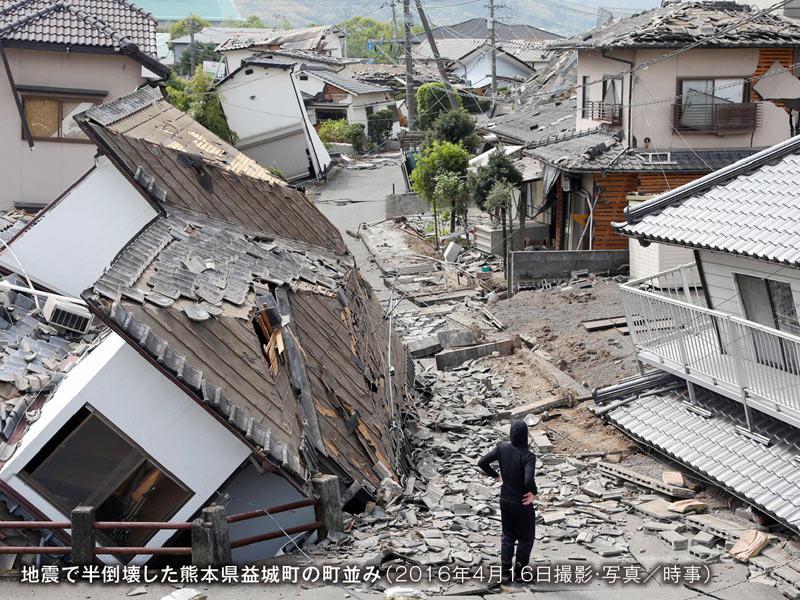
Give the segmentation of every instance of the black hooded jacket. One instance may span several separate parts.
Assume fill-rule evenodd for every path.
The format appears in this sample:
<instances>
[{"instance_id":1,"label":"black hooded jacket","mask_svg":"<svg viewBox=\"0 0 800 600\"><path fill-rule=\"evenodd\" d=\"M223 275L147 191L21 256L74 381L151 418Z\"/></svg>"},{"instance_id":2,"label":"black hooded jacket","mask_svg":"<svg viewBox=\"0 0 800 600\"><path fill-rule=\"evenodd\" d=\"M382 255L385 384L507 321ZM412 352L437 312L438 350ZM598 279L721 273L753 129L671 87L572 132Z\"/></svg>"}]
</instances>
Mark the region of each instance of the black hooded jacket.
<instances>
[{"instance_id":1,"label":"black hooded jacket","mask_svg":"<svg viewBox=\"0 0 800 600\"><path fill-rule=\"evenodd\" d=\"M536 457L528 448L528 426L524 421L516 420L511 422L510 435L510 443L506 442L499 444L478 461L478 465L488 476L498 478L498 472L490 465L495 461L499 462L501 476L503 481L501 489L501 500L521 503L523 495L529 492L537 495L537 490L535 482L535 465Z\"/></svg>"}]
</instances>

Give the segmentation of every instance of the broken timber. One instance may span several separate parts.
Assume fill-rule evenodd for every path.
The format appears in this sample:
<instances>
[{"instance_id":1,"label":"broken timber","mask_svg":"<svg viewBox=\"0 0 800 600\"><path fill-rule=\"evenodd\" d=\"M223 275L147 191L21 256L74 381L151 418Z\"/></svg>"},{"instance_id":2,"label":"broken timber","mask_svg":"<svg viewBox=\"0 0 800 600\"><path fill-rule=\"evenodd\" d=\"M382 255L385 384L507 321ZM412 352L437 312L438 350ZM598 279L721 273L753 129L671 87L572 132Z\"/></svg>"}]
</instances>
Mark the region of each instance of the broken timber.
<instances>
[{"instance_id":1,"label":"broken timber","mask_svg":"<svg viewBox=\"0 0 800 600\"><path fill-rule=\"evenodd\" d=\"M601 462L597 466L600 471L608 475L629 481L641 486L666 494L672 497L683 498L693 498L695 493L687 488L668 484L653 478L638 473L630 469L609 463Z\"/></svg>"},{"instance_id":2,"label":"broken timber","mask_svg":"<svg viewBox=\"0 0 800 600\"><path fill-rule=\"evenodd\" d=\"M627 325L626 317L621 316L619 317L615 317L603 319L597 319L584 321L581 323L587 332L591 332L605 330L618 327L622 327Z\"/></svg>"}]
</instances>

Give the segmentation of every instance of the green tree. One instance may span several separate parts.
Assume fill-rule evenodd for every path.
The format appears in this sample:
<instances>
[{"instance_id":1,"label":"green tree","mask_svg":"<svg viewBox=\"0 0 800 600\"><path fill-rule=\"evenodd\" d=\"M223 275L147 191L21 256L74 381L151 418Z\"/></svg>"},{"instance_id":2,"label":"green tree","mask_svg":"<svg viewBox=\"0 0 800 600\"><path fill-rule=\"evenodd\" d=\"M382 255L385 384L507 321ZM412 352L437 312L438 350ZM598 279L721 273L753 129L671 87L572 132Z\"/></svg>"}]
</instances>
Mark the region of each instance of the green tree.
<instances>
[{"instance_id":1,"label":"green tree","mask_svg":"<svg viewBox=\"0 0 800 600\"><path fill-rule=\"evenodd\" d=\"M187 113L202 125L229 143L234 145L239 138L229 127L217 93L214 90L212 77L203 71L202 67L198 67L191 79L180 78L172 74L167 83L166 91L169 102L181 110Z\"/></svg>"},{"instance_id":2,"label":"green tree","mask_svg":"<svg viewBox=\"0 0 800 600\"><path fill-rule=\"evenodd\" d=\"M192 14L177 22L170 28L170 37L173 39L186 35L190 33L191 23L194 22L194 29L195 33L210 25L210 23L204 19L196 15Z\"/></svg>"},{"instance_id":3,"label":"green tree","mask_svg":"<svg viewBox=\"0 0 800 600\"><path fill-rule=\"evenodd\" d=\"M519 185L522 180L522 173L514 166L513 162L505 152L498 148L491 153L486 164L478 167L476 176L472 180L472 193L480 209L486 210L486 204L490 191L497 182L504 182L513 186Z\"/></svg>"},{"instance_id":4,"label":"green tree","mask_svg":"<svg viewBox=\"0 0 800 600\"><path fill-rule=\"evenodd\" d=\"M222 27L242 28L268 28L266 26L258 15L251 15L244 20L232 20L234 19L223 21L221 24Z\"/></svg>"},{"instance_id":5,"label":"green tree","mask_svg":"<svg viewBox=\"0 0 800 600\"><path fill-rule=\"evenodd\" d=\"M439 206L449 206L450 210L450 230L451 234L455 230L456 220L456 214L461 214L465 206L464 198L465 184L465 178L454 173L448 172L443 172L435 177L435 182L434 195L436 202Z\"/></svg>"},{"instance_id":6,"label":"green tree","mask_svg":"<svg viewBox=\"0 0 800 600\"><path fill-rule=\"evenodd\" d=\"M371 58L380 59L380 62L387 62L387 57L379 50L369 45L370 40L393 39L392 24L363 16L356 16L340 23L338 27L347 33L347 51L348 57L357 58ZM390 53L389 49L385 47L384 52ZM392 58L396 57L389 54Z\"/></svg>"},{"instance_id":7,"label":"green tree","mask_svg":"<svg viewBox=\"0 0 800 600\"><path fill-rule=\"evenodd\" d=\"M435 141L423 150L411 175L413 189L423 198L433 205L435 199L436 177L447 172L461 178L465 176L469 161L469 153L460 145L445 141Z\"/></svg>"},{"instance_id":8,"label":"green tree","mask_svg":"<svg viewBox=\"0 0 800 600\"><path fill-rule=\"evenodd\" d=\"M422 84L416 91L416 96L418 127L423 130L431 128L438 116L442 113L451 110L444 83L438 82ZM457 95L456 97L459 107L463 105L461 97Z\"/></svg>"},{"instance_id":9,"label":"green tree","mask_svg":"<svg viewBox=\"0 0 800 600\"><path fill-rule=\"evenodd\" d=\"M375 146L379 146L387 140L391 132L393 123L395 120L395 112L389 108L374 112L368 116L368 134L370 142Z\"/></svg>"},{"instance_id":10,"label":"green tree","mask_svg":"<svg viewBox=\"0 0 800 600\"><path fill-rule=\"evenodd\" d=\"M192 49L194 46L195 66L201 66L204 61L220 61L221 57L219 53L215 52L216 44L212 43L196 43L193 45L189 45L181 55L179 60L175 66L175 70L179 74L187 77L191 75Z\"/></svg>"},{"instance_id":11,"label":"green tree","mask_svg":"<svg viewBox=\"0 0 800 600\"><path fill-rule=\"evenodd\" d=\"M361 123L355 123L347 126L344 136L347 142L351 144L355 153L358 154L363 151L367 138L366 139L365 125Z\"/></svg>"},{"instance_id":12,"label":"green tree","mask_svg":"<svg viewBox=\"0 0 800 600\"><path fill-rule=\"evenodd\" d=\"M492 186L487 196L485 203L486 210L490 212L494 215L495 220L500 220L502 227L503 257L504 271L507 271L507 266L509 229L507 225L506 217L511 215L511 209L513 201L513 188L506 180L497 180ZM513 233L513 225L511 229Z\"/></svg>"},{"instance_id":13,"label":"green tree","mask_svg":"<svg viewBox=\"0 0 800 600\"><path fill-rule=\"evenodd\" d=\"M439 114L434 122L428 134L428 140L448 141L461 144L470 152L474 153L480 141L479 137L475 134L475 121L463 110L449 110Z\"/></svg>"}]
</instances>

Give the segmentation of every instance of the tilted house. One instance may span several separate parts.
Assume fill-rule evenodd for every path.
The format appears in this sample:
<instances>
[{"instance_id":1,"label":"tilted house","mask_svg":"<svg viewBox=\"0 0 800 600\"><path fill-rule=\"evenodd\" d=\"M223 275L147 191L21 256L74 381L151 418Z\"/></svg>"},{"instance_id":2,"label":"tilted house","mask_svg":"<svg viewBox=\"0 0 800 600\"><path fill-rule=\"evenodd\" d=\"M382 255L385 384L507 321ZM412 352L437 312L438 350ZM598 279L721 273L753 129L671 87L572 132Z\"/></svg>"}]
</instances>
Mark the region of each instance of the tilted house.
<instances>
[{"instance_id":1,"label":"tilted house","mask_svg":"<svg viewBox=\"0 0 800 600\"><path fill-rule=\"evenodd\" d=\"M238 136L236 147L264 167L278 169L287 180L318 179L326 175L331 163L331 157L316 131L306 109L300 87L296 79L299 66L292 60L268 52L245 59L238 68L218 83L217 88L221 104L229 126Z\"/></svg>"},{"instance_id":2,"label":"tilted house","mask_svg":"<svg viewBox=\"0 0 800 600\"><path fill-rule=\"evenodd\" d=\"M60 374L57 381L37 380L38 369L10 361L17 349L38 352L38 346L5 337L3 368L18 368L20 390L30 389L24 404L5 405L11 414L41 407L36 419L18 417L0 466L0 489L10 500L22 498L31 518L64 519L75 505L90 504L106 519L186 521L211 501L224 504L229 515L296 500L309 494L303 483L316 472L334 473L364 503L385 479L405 470L400 424L407 374L404 349L383 319L382 308L358 272L337 230L305 197L166 102L157 89L146 88L80 115L80 127L99 149L97 165L13 237L0 259L6 271L21 271L37 285L72 297L62 299L61 309L90 317L92 338L66 337L67 344L57 340L58 324L40 316L26 295L19 313L27 331L58 351L47 367ZM158 546L171 543L172 532L114 531L99 537L98 544ZM235 549L234 561L249 562L272 555L286 542L286 538ZM270 518L232 524L233 539L276 530ZM283 514L284 528L312 521L308 507ZM115 449L110 456L99 443Z\"/></svg>"},{"instance_id":3,"label":"tilted house","mask_svg":"<svg viewBox=\"0 0 800 600\"><path fill-rule=\"evenodd\" d=\"M607 417L622 430L708 479L795 530L800 530L800 471L796 468L800 451L800 324L797 307L800 300L800 137L795 137L625 211L626 222L615 225L620 232L642 244L662 243L681 247L694 257L694 262L621 285L622 297L637 360L669 378L648 383L649 376L624 382L596 393L608 403Z\"/></svg>"},{"instance_id":4,"label":"tilted house","mask_svg":"<svg viewBox=\"0 0 800 600\"><path fill-rule=\"evenodd\" d=\"M0 59L5 67L0 67L0 110L4 117L0 123L0 154L3 166L3 193L0 199L0 209L9 209L15 205L42 206L54 198L92 165L94 147L75 124L73 117L92 106L130 93L149 79L163 77L170 71L157 60L156 22L150 15L126 0L72 0L68 1L20 0L1 0L0 5Z\"/></svg>"},{"instance_id":5,"label":"tilted house","mask_svg":"<svg viewBox=\"0 0 800 600\"><path fill-rule=\"evenodd\" d=\"M577 52L577 79L564 87L577 90L573 132L553 141L531 143L525 152L542 163L541 196L533 204L552 206L552 250L590 249L627 250L628 241L614 232L610 223L620 220L627 205L667 191L793 136L790 113L800 94L800 82L791 70L800 33L795 23L777 14L753 12L749 7L728 2L690 2L670 3L629 18L613 21L574 38L549 43L547 47ZM674 262L674 254L664 258Z\"/></svg>"}]
</instances>

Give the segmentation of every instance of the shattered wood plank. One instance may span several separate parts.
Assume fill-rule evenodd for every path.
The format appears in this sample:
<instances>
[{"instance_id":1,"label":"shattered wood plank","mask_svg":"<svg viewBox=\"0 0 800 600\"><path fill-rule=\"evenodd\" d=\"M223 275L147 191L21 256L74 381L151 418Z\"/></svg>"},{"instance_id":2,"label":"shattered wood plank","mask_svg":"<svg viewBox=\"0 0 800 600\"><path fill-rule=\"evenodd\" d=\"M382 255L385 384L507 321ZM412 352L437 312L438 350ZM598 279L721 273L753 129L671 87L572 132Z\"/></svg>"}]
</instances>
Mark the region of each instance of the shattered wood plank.
<instances>
[{"instance_id":1,"label":"shattered wood plank","mask_svg":"<svg viewBox=\"0 0 800 600\"><path fill-rule=\"evenodd\" d=\"M599 470L604 473L629 481L641 486L678 498L693 498L695 493L688 489L683 487L666 484L658 480L638 473L630 469L605 462L599 462L597 465Z\"/></svg>"},{"instance_id":2,"label":"shattered wood plank","mask_svg":"<svg viewBox=\"0 0 800 600\"><path fill-rule=\"evenodd\" d=\"M546 398L512 408L511 413L511 418L521 418L529 414L537 414L555 408L567 407L571 405L569 397L563 397L559 398Z\"/></svg>"},{"instance_id":3,"label":"shattered wood plank","mask_svg":"<svg viewBox=\"0 0 800 600\"><path fill-rule=\"evenodd\" d=\"M414 303L420 306L430 306L455 301L461 301L466 298L473 297L478 293L473 289L467 289L465 290L459 290L437 294L433 294L421 295L410 298Z\"/></svg>"},{"instance_id":4,"label":"shattered wood plank","mask_svg":"<svg viewBox=\"0 0 800 600\"><path fill-rule=\"evenodd\" d=\"M620 316L621 317L616 317L601 319L597 319L582 321L582 325L587 332L600 331L627 325L626 317Z\"/></svg>"}]
</instances>

